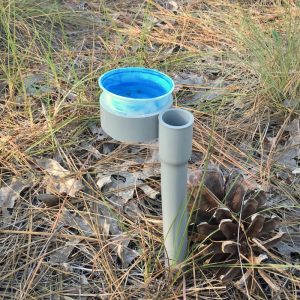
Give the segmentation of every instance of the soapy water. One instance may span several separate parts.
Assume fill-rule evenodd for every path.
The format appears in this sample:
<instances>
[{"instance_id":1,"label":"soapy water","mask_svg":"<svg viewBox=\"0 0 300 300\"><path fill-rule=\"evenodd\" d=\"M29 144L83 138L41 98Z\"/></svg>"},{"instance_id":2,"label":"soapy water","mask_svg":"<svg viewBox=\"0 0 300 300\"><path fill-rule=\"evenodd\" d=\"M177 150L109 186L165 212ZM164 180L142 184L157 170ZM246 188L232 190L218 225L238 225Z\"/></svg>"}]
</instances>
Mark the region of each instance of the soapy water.
<instances>
[{"instance_id":1,"label":"soapy water","mask_svg":"<svg viewBox=\"0 0 300 300\"><path fill-rule=\"evenodd\" d=\"M148 99L158 97L168 92L165 88L158 84L154 82L150 81L140 81L138 82L131 82L112 84L109 87L109 91L114 94L124 97L136 99Z\"/></svg>"},{"instance_id":2,"label":"soapy water","mask_svg":"<svg viewBox=\"0 0 300 300\"><path fill-rule=\"evenodd\" d=\"M106 107L112 111L117 112L123 115L134 116L148 115L156 113L170 106L172 102L172 95L171 93L174 87L174 84L171 78L160 72L155 70L144 68L134 68L122 68L109 71L100 77L99 84L103 91L101 98Z\"/></svg>"}]
</instances>

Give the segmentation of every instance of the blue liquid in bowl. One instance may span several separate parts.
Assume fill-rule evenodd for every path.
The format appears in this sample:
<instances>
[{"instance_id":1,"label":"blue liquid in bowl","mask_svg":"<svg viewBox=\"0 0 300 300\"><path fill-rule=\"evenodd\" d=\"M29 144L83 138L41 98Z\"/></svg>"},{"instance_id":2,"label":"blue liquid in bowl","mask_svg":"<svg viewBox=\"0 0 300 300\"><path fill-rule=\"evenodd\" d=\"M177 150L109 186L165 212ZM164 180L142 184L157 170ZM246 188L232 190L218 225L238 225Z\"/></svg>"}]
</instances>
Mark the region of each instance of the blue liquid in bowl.
<instances>
[{"instance_id":1,"label":"blue liquid in bowl","mask_svg":"<svg viewBox=\"0 0 300 300\"><path fill-rule=\"evenodd\" d=\"M139 116L152 114L160 112L161 110L170 106L172 102L172 92L174 88L174 84L171 78L160 72L152 69L142 68L124 68L112 70L102 75L99 79L99 85L103 90L101 98L106 107L118 113L125 115L134 115Z\"/></svg>"},{"instance_id":2,"label":"blue liquid in bowl","mask_svg":"<svg viewBox=\"0 0 300 300\"><path fill-rule=\"evenodd\" d=\"M122 83L113 84L109 86L109 91L114 94L124 97L138 99L146 99L159 97L168 92L162 86L151 81L142 81L142 85L140 81L137 81L133 82L127 82L126 84Z\"/></svg>"}]
</instances>

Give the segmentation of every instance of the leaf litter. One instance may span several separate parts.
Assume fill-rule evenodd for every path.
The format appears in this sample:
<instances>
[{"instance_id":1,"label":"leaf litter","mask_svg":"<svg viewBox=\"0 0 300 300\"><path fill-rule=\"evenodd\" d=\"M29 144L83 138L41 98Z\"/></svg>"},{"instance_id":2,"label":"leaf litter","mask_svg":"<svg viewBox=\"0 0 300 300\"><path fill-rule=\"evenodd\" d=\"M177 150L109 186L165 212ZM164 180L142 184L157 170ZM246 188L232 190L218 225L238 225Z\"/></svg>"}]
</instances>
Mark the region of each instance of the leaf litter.
<instances>
[{"instance_id":1,"label":"leaf litter","mask_svg":"<svg viewBox=\"0 0 300 300\"><path fill-rule=\"evenodd\" d=\"M98 160L102 158L103 155L101 154L99 150L90 143L86 143L86 142L81 145L82 149L83 149L89 152L94 158Z\"/></svg>"},{"instance_id":2,"label":"leaf litter","mask_svg":"<svg viewBox=\"0 0 300 300\"><path fill-rule=\"evenodd\" d=\"M0 208L13 208L15 204L15 201L20 197L20 193L25 189L31 186L33 180L29 179L25 179L21 178L13 177L10 183L4 186L0 189Z\"/></svg>"},{"instance_id":3,"label":"leaf litter","mask_svg":"<svg viewBox=\"0 0 300 300\"><path fill-rule=\"evenodd\" d=\"M39 96L45 94L50 93L54 90L53 89L43 74L31 74L24 78L24 84L27 96Z\"/></svg>"},{"instance_id":4,"label":"leaf litter","mask_svg":"<svg viewBox=\"0 0 300 300\"><path fill-rule=\"evenodd\" d=\"M119 224L119 223L110 209L103 204L99 204L99 207L103 215L99 216L99 224L102 229L104 234L108 236L110 232L112 236L111 240L113 241L110 247L112 251L115 251L121 260L124 267L128 267L132 262L135 259L140 255L136 250L130 248L129 245L131 239L126 233L124 233Z\"/></svg>"},{"instance_id":5,"label":"leaf litter","mask_svg":"<svg viewBox=\"0 0 300 300\"><path fill-rule=\"evenodd\" d=\"M73 215L69 210L64 209L63 212L60 222L61 225L66 225L71 227L79 231L79 233L85 236L91 237L96 235L92 227L86 219L80 215L74 213Z\"/></svg>"},{"instance_id":6,"label":"leaf litter","mask_svg":"<svg viewBox=\"0 0 300 300\"><path fill-rule=\"evenodd\" d=\"M109 139L111 139L104 131L103 129L95 124L94 124L89 127L89 128L94 136L96 136L96 140L99 141L103 141Z\"/></svg>"},{"instance_id":7,"label":"leaf litter","mask_svg":"<svg viewBox=\"0 0 300 300\"><path fill-rule=\"evenodd\" d=\"M298 118L299 119L294 119L287 127L286 129L289 133L289 137L287 141L284 146L279 147L278 152L275 156L275 161L292 172L292 173L296 175L300 173L299 165L300 163L300 119Z\"/></svg>"},{"instance_id":8,"label":"leaf litter","mask_svg":"<svg viewBox=\"0 0 300 300\"><path fill-rule=\"evenodd\" d=\"M50 255L49 262L52 264L62 264L67 262L71 253L76 246L80 241L80 239L72 239L68 241L62 246L53 253Z\"/></svg>"},{"instance_id":9,"label":"leaf litter","mask_svg":"<svg viewBox=\"0 0 300 300\"><path fill-rule=\"evenodd\" d=\"M119 188L122 189L129 189L128 194L126 192L123 196L125 197L125 201L129 200L133 195L133 193L136 188L136 186L141 184L145 180L153 176L160 176L160 167L159 162L158 144L156 140L151 143L147 144L153 146L153 149L150 149L149 154L144 158L138 155L142 149L136 146L132 146L128 149L128 153L134 157L130 158L126 157L126 159L122 165L125 170L116 172L102 172L97 175L97 185L102 191L103 187L107 192L107 189L112 190ZM137 164L143 167L138 170L134 171L130 171L131 166ZM122 197L122 194L119 195Z\"/></svg>"},{"instance_id":10,"label":"leaf litter","mask_svg":"<svg viewBox=\"0 0 300 300\"><path fill-rule=\"evenodd\" d=\"M146 176L141 172L132 173L124 171L108 175L102 175L104 174L98 175L97 185L101 190L102 192L111 197L112 197L113 203L119 202L121 204L126 204L129 200L133 198L137 187L143 191L146 196L152 199L155 199L159 193L159 192L155 190L144 182L142 179L146 179Z\"/></svg>"},{"instance_id":11,"label":"leaf litter","mask_svg":"<svg viewBox=\"0 0 300 300\"><path fill-rule=\"evenodd\" d=\"M47 158L37 159L36 161L37 165L47 173L44 177L44 184L46 188L46 192L50 194L57 194L55 193L64 194L74 197L76 193L84 188L83 184L81 179L76 179L72 172L64 168L55 160Z\"/></svg>"},{"instance_id":12,"label":"leaf litter","mask_svg":"<svg viewBox=\"0 0 300 300\"><path fill-rule=\"evenodd\" d=\"M132 262L135 259L141 255L135 250L130 248L129 246L131 239L121 228L117 220L110 209L108 209L103 203L98 205L103 215L99 215L97 224L101 227L104 235L111 240L109 247L110 250L115 252L122 262L123 267L128 267ZM84 236L93 237L97 236L90 223L85 219L84 214L72 213L66 209L64 209L58 225L60 228L65 227L70 227L78 231L80 235ZM60 248L51 255L49 261L53 264L58 264L67 263L69 256L75 247L80 243L81 238L69 240Z\"/></svg>"},{"instance_id":13,"label":"leaf litter","mask_svg":"<svg viewBox=\"0 0 300 300\"><path fill-rule=\"evenodd\" d=\"M173 75L176 86L174 92L178 93L179 91L183 93L184 98L188 98L188 101L185 100L184 104L189 104L191 105L213 100L229 92L230 83L225 81L224 78L217 78L213 80L208 79L204 74L200 75L195 73L180 72Z\"/></svg>"},{"instance_id":14,"label":"leaf litter","mask_svg":"<svg viewBox=\"0 0 300 300\"><path fill-rule=\"evenodd\" d=\"M129 216L133 218L141 214L138 203L132 198L139 188L145 195L147 197L155 200L160 193L147 184L146 179L153 174L157 175L159 172L158 168L154 168L155 171L149 171L149 167L143 170L135 172L123 171L117 172L113 172L109 174L104 172L97 175L97 186L102 192L110 203L119 210L124 211ZM114 243L117 243L115 250L118 256L122 260L123 267L127 267L140 255L136 250L129 247L131 239L127 237L124 238L124 234L121 229L117 221L107 207L101 205L101 210L103 214L100 219L100 223L106 234L109 232L115 236ZM158 162L158 153L155 149L149 159L145 160L146 164L149 163ZM130 166L126 165L127 169Z\"/></svg>"}]
</instances>

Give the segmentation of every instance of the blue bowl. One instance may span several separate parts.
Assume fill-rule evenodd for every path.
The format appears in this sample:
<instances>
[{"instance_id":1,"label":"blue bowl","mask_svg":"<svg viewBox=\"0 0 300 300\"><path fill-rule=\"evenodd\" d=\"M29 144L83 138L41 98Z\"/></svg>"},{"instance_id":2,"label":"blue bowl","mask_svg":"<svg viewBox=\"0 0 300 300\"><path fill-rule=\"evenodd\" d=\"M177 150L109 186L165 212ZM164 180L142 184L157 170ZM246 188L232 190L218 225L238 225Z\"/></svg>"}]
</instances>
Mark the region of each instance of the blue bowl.
<instances>
[{"instance_id":1,"label":"blue bowl","mask_svg":"<svg viewBox=\"0 0 300 300\"><path fill-rule=\"evenodd\" d=\"M100 97L101 104L107 109L114 113L126 116L137 117L154 115L171 106L173 101L172 92L174 89L174 82L170 77L156 70L137 67L131 67L127 68L122 68L111 70L103 74L99 79L99 85L103 91Z\"/></svg>"}]
</instances>

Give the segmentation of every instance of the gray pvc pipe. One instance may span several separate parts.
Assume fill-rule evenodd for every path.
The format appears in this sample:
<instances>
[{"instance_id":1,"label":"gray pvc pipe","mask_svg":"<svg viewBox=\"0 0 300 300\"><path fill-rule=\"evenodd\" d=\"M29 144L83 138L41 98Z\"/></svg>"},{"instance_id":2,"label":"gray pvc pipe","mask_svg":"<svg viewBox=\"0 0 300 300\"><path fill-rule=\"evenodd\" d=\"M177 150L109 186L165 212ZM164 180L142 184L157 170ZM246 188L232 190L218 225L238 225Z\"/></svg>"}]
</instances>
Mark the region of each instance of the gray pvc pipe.
<instances>
[{"instance_id":1,"label":"gray pvc pipe","mask_svg":"<svg viewBox=\"0 0 300 300\"><path fill-rule=\"evenodd\" d=\"M101 126L105 132L116 140L123 142L131 142L133 143L150 141L158 138L158 113L151 116L131 117L119 115L110 111L103 102L102 98L100 98L101 116Z\"/></svg>"},{"instance_id":2,"label":"gray pvc pipe","mask_svg":"<svg viewBox=\"0 0 300 300\"><path fill-rule=\"evenodd\" d=\"M190 112L180 109L169 109L159 115L159 151L161 163L161 187L162 201L164 241L167 258L170 266L183 261L186 255L187 243L187 168L187 164L192 152L192 141L194 117Z\"/></svg>"}]
</instances>

